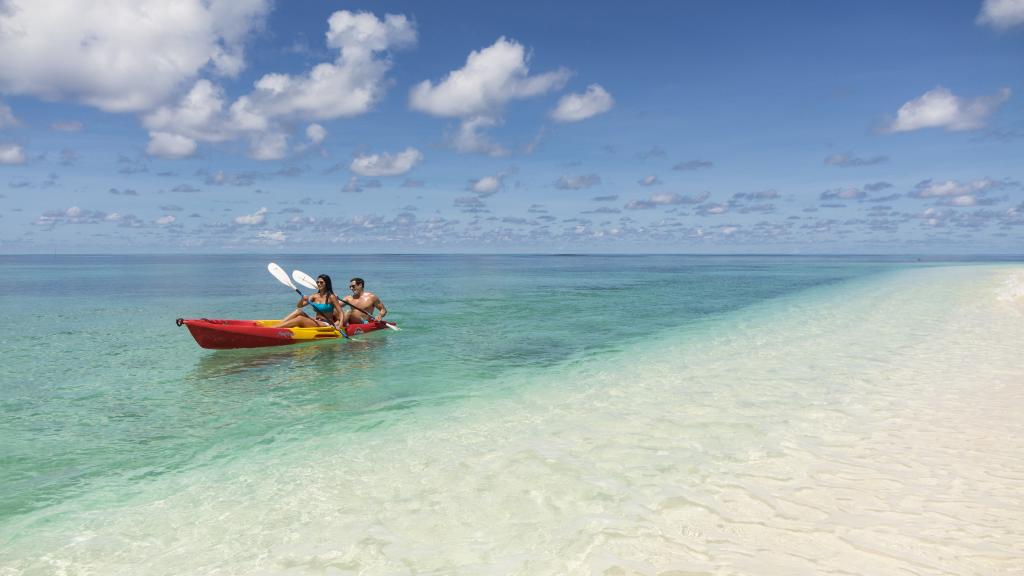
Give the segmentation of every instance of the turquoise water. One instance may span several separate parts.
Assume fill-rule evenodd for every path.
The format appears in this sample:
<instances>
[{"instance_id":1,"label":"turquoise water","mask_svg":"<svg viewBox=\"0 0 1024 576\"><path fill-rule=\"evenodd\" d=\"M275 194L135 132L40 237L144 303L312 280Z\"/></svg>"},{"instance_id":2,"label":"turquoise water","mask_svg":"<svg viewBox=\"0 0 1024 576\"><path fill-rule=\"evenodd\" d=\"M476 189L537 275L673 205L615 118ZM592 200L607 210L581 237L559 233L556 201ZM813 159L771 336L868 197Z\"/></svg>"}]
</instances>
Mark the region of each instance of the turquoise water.
<instances>
[{"instance_id":1,"label":"turquoise water","mask_svg":"<svg viewBox=\"0 0 1024 576\"><path fill-rule=\"evenodd\" d=\"M380 444L375 453L390 451L494 410L492 419L517 418L516 434L531 426L530 405L540 414L548 409L547 398L662 385L700 360L683 354L644 354L669 343L692 342L713 357L768 315L797 331L802 324L826 321L847 302L862 298L858 314L869 315L875 305L862 292L900 275L936 265L901 259L641 256L397 256L341 257L275 255L269 256L100 256L0 257L0 342L5 356L0 372L0 544L27 549L43 544L56 551L74 535L96 534L98 518L111 514L127 518L205 485L192 503L198 511L240 498L232 505L259 510L264 504L215 487L256 475L250 496L272 494L303 477L305 494L319 494L325 487L310 480L353 465L344 460ZM174 325L176 317L270 318L282 316L294 306L295 294L277 283L265 270L268 260L315 275L328 272L339 289L350 276L361 276L385 302L402 331L370 334L353 341L249 351L209 351L198 348L185 329ZM700 379L706 390L700 398L672 393L659 401L669 411L695 410L729 388L724 385L731 359L718 362L724 383ZM112 558L150 538L162 538L174 523L169 517L144 537L129 531L108 536L94 557ZM702 441L724 446L758 437L735 421ZM291 565L251 566L220 556L202 568L270 574ZM450 454L437 443L419 452L425 476L434 464L446 467ZM746 356L734 356L737 372L762 375ZM267 528L267 539L299 529L299 523ZM200 557L203 546L194 542L179 551L187 557ZM406 501L398 487L380 509ZM351 505L328 497L325 510L345 510ZM797 395L820 393L812 379ZM805 302L832 302L825 308L807 311ZM498 451L507 428L490 438ZM771 340L771 334L750 341L748 348ZM417 458L396 451L395 460L411 461ZM519 470L541 465L531 460L519 463ZM375 573L404 571L386 564ZM455 436L478 447L464 430ZM513 414L498 409L515 399ZM262 513L270 517L277 506L268 503ZM16 552L6 559L22 569Z\"/></svg>"},{"instance_id":2,"label":"turquoise water","mask_svg":"<svg viewBox=\"0 0 1024 576\"><path fill-rule=\"evenodd\" d=\"M208 351L198 348L185 329L174 326L176 317L271 318L287 314L296 296L266 272L267 256L181 257L4 257L0 338L5 352L0 403L3 412L0 520L96 489L96 483L115 482L130 490L133 481L185 468L210 465L260 445L315 433L323 427L355 427L383 424L406 410L446 404L462 396L494 392L511 370L535 370L594 357L662 331L684 329L710 317L780 295L877 271L890 265L852 260L635 256L385 256L368 258L273 256L284 268L331 274L338 288L358 274L384 301L404 331L364 336L361 341L255 351Z\"/></svg>"}]
</instances>

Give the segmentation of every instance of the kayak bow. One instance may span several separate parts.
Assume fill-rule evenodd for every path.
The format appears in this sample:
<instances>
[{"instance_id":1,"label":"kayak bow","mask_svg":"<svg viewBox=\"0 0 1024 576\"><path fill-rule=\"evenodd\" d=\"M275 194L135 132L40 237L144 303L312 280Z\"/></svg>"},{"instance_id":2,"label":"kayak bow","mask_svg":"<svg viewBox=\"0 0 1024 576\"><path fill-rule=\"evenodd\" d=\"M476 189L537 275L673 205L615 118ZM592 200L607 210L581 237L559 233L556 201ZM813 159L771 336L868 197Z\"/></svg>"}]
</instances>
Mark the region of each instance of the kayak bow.
<instances>
[{"instance_id":1,"label":"kayak bow","mask_svg":"<svg viewBox=\"0 0 1024 576\"><path fill-rule=\"evenodd\" d=\"M185 325L198 344L204 348L215 349L253 348L289 345L320 340L337 339L342 336L335 328L326 326L306 328L276 328L272 326L279 320L241 320L219 319L184 319L180 318L175 321L178 326ZM375 331L388 327L388 322L375 321L364 324L349 324L345 333L350 336Z\"/></svg>"}]
</instances>

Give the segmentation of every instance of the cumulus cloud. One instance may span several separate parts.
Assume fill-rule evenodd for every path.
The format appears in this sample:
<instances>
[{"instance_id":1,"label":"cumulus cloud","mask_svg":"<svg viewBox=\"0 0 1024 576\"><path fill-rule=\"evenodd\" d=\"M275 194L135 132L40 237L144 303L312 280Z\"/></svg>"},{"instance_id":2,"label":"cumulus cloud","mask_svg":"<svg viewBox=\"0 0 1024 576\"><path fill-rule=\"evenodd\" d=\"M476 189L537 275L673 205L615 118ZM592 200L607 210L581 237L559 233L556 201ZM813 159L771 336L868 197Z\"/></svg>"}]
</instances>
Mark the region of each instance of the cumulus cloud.
<instances>
[{"instance_id":1,"label":"cumulus cloud","mask_svg":"<svg viewBox=\"0 0 1024 576\"><path fill-rule=\"evenodd\" d=\"M382 20L367 12L357 13L338 11L331 15L327 35L327 45L340 51L336 62L318 64L306 75L266 74L255 83L255 91L236 102L233 107L240 115L276 118L290 118L328 119L357 115L367 112L382 95L384 88L384 76L391 64L389 60L377 57L377 53L414 44L416 40L416 32L412 23L403 15L388 15Z\"/></svg>"},{"instance_id":2,"label":"cumulus cloud","mask_svg":"<svg viewBox=\"0 0 1024 576\"><path fill-rule=\"evenodd\" d=\"M270 8L270 0L183 0L171 3L161 0L102 0L86 3L66 1L6 0L5 10L0 10L0 30L17 31L0 35L0 92L72 100L112 112L138 112L152 109L207 67L222 75L233 76L242 70L244 59L243 44L250 32L261 24Z\"/></svg>"},{"instance_id":3,"label":"cumulus cloud","mask_svg":"<svg viewBox=\"0 0 1024 576\"><path fill-rule=\"evenodd\" d=\"M424 80L410 90L409 104L412 109L435 116L462 119L461 125L453 138L453 147L462 152L480 152L493 155L504 155L507 151L487 138L481 131L499 124L504 105L511 100L531 98L562 87L571 73L564 69L531 75L528 66L528 56L524 47L516 41L500 37L493 45L470 53L463 67L452 71L436 85L431 80Z\"/></svg>"},{"instance_id":4,"label":"cumulus cloud","mask_svg":"<svg viewBox=\"0 0 1024 576\"><path fill-rule=\"evenodd\" d=\"M330 17L326 43L340 53L334 62L318 64L304 75L266 74L257 80L251 92L228 104L222 89L206 79L198 80L184 97L173 106L162 106L144 117L143 123L150 131L151 138L168 138L164 134L172 134L196 142L219 142L245 137L250 138L250 154L257 159L280 159L288 153L287 123L299 121L322 120L353 116L368 112L382 95L386 86L385 76L392 62L379 54L389 49L405 47L416 42L416 30L405 16L388 14L381 20L371 14L337 11ZM326 130L311 127L306 136L313 140L326 134Z\"/></svg>"},{"instance_id":5,"label":"cumulus cloud","mask_svg":"<svg viewBox=\"0 0 1024 576\"><path fill-rule=\"evenodd\" d=\"M0 165L9 165L22 164L26 161L26 157L21 146L14 144L8 144L0 143Z\"/></svg>"},{"instance_id":6,"label":"cumulus cloud","mask_svg":"<svg viewBox=\"0 0 1024 576\"><path fill-rule=\"evenodd\" d=\"M154 223L161 226L164 226L172 224L176 221L176 217L173 215L165 215L154 220Z\"/></svg>"},{"instance_id":7,"label":"cumulus cloud","mask_svg":"<svg viewBox=\"0 0 1024 576\"><path fill-rule=\"evenodd\" d=\"M942 205L956 207L967 207L979 205L990 205L995 203L999 200L986 197L989 192L1004 189L1012 186L1012 183L1005 181L998 181L987 178L966 182L961 182L957 180L948 180L940 182L936 182L930 179L919 182L907 195L911 197L922 199L935 199Z\"/></svg>"},{"instance_id":8,"label":"cumulus cloud","mask_svg":"<svg viewBox=\"0 0 1024 576\"><path fill-rule=\"evenodd\" d=\"M18 122L13 113L10 107L6 105L3 101L0 101L0 129L12 127L18 125Z\"/></svg>"},{"instance_id":9,"label":"cumulus cloud","mask_svg":"<svg viewBox=\"0 0 1024 576\"><path fill-rule=\"evenodd\" d=\"M170 158L182 158L190 156L196 151L197 147L196 141L185 136L164 132L150 132L150 141L147 146L146 150L149 155Z\"/></svg>"},{"instance_id":10,"label":"cumulus cloud","mask_svg":"<svg viewBox=\"0 0 1024 576\"><path fill-rule=\"evenodd\" d=\"M652 186L662 184L658 177L654 175L649 175L639 179L638 183L643 186Z\"/></svg>"},{"instance_id":11,"label":"cumulus cloud","mask_svg":"<svg viewBox=\"0 0 1024 576\"><path fill-rule=\"evenodd\" d=\"M412 88L410 95L410 106L415 110L442 117L467 117L497 114L508 100L528 98L562 87L570 74L564 69L530 76L525 48L518 42L501 37L492 46L471 52L462 68L450 72L447 77L436 85L427 79Z\"/></svg>"},{"instance_id":12,"label":"cumulus cloud","mask_svg":"<svg viewBox=\"0 0 1024 576\"><path fill-rule=\"evenodd\" d=\"M287 152L288 137L285 133L276 131L270 131L255 135L251 139L250 155L255 159L260 160L275 160L284 158Z\"/></svg>"},{"instance_id":13,"label":"cumulus cloud","mask_svg":"<svg viewBox=\"0 0 1024 576\"><path fill-rule=\"evenodd\" d=\"M266 207L261 207L258 211L252 214L239 216L234 218L234 222L239 225L245 225L249 226L262 224L265 220L265 216L268 211Z\"/></svg>"},{"instance_id":14,"label":"cumulus cloud","mask_svg":"<svg viewBox=\"0 0 1024 576\"><path fill-rule=\"evenodd\" d=\"M1004 30L1017 25L1024 24L1024 0L984 0L981 10L977 17L976 22L982 25L987 25L1000 30Z\"/></svg>"},{"instance_id":15,"label":"cumulus cloud","mask_svg":"<svg viewBox=\"0 0 1024 576\"><path fill-rule=\"evenodd\" d=\"M508 149L493 141L484 131L499 124L498 119L482 116L464 119L451 139L452 146L458 151L464 153L481 153L497 157L511 154Z\"/></svg>"},{"instance_id":16,"label":"cumulus cloud","mask_svg":"<svg viewBox=\"0 0 1024 576\"><path fill-rule=\"evenodd\" d=\"M258 232L257 237L259 239L271 243L282 243L287 239L287 235L282 231L267 231L266 230Z\"/></svg>"},{"instance_id":17,"label":"cumulus cloud","mask_svg":"<svg viewBox=\"0 0 1024 576\"><path fill-rule=\"evenodd\" d=\"M994 95L971 98L960 98L945 88L940 86L902 105L899 109L895 118L884 127L883 131L891 133L904 132L927 128L942 128L948 131L961 131L978 130L985 126L989 117L1004 103L1009 99L1011 92L1009 88L1003 88Z\"/></svg>"},{"instance_id":18,"label":"cumulus cloud","mask_svg":"<svg viewBox=\"0 0 1024 576\"><path fill-rule=\"evenodd\" d=\"M574 190L586 189L602 183L600 177L595 174L589 174L571 177L562 176L555 181L555 187L559 189Z\"/></svg>"},{"instance_id":19,"label":"cumulus cloud","mask_svg":"<svg viewBox=\"0 0 1024 576\"><path fill-rule=\"evenodd\" d=\"M987 178L961 183L957 180L949 180L938 182L929 179L918 182L908 196L925 199L930 198L954 196L969 194L981 193L1010 186L1008 183L994 180Z\"/></svg>"},{"instance_id":20,"label":"cumulus cloud","mask_svg":"<svg viewBox=\"0 0 1024 576\"><path fill-rule=\"evenodd\" d=\"M850 153L834 154L825 158L824 163L826 165L841 167L856 167L873 165L882 163L888 161L888 157L883 155L869 157L865 158L856 156Z\"/></svg>"},{"instance_id":21,"label":"cumulus cloud","mask_svg":"<svg viewBox=\"0 0 1024 576\"><path fill-rule=\"evenodd\" d=\"M423 154L415 148L410 147L405 150L394 155L385 153L379 154L360 155L354 158L350 165L350 171L362 176L391 176L400 175L408 172L423 159Z\"/></svg>"},{"instance_id":22,"label":"cumulus cloud","mask_svg":"<svg viewBox=\"0 0 1024 576\"><path fill-rule=\"evenodd\" d=\"M109 215L105 212L96 210L83 209L77 206L73 206L63 210L50 210L45 212L34 221L34 224L45 228L50 229L59 224L94 224L108 220Z\"/></svg>"},{"instance_id":23,"label":"cumulus cloud","mask_svg":"<svg viewBox=\"0 0 1024 576\"><path fill-rule=\"evenodd\" d=\"M504 174L499 174L495 176L488 176L475 180L471 180L468 186L469 190L477 194L481 197L487 197L496 193L502 189L504 184Z\"/></svg>"},{"instance_id":24,"label":"cumulus cloud","mask_svg":"<svg viewBox=\"0 0 1024 576\"><path fill-rule=\"evenodd\" d=\"M313 124L309 125L306 129L306 137L314 144L319 144L323 142L327 135L327 132L325 128L319 124Z\"/></svg>"},{"instance_id":25,"label":"cumulus cloud","mask_svg":"<svg viewBox=\"0 0 1024 576\"><path fill-rule=\"evenodd\" d=\"M567 94L560 99L557 106L551 113L551 117L558 122L578 122L609 111L613 106L614 100L604 88L597 84L591 84L583 94Z\"/></svg>"}]
</instances>

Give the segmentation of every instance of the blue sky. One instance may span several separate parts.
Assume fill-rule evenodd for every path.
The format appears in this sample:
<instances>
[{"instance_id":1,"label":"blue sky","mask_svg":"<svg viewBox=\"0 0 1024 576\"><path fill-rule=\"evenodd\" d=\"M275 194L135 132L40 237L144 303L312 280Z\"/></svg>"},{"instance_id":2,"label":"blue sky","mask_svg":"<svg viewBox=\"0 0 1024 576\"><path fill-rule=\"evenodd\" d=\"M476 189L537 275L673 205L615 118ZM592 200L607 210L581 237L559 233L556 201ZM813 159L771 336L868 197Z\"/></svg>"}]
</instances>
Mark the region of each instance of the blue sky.
<instances>
[{"instance_id":1,"label":"blue sky","mask_svg":"<svg viewBox=\"0 0 1024 576\"><path fill-rule=\"evenodd\" d=\"M0 252L317 252L1024 253L1024 0L933 2L637 2L626 7L592 3L340 2L248 0L98 0L85 6L70 0L0 0Z\"/></svg>"}]
</instances>

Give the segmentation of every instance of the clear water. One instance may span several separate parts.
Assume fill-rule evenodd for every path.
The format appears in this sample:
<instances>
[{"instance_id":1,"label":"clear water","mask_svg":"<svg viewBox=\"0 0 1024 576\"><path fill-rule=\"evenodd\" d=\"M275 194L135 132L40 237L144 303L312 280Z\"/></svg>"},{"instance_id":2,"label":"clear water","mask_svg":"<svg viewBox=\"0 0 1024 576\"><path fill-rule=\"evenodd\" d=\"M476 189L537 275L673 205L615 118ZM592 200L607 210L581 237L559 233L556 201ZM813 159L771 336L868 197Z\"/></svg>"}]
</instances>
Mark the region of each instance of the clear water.
<instances>
[{"instance_id":1,"label":"clear water","mask_svg":"<svg viewBox=\"0 0 1024 576\"><path fill-rule=\"evenodd\" d=\"M278 256L0 257L0 382L0 568L12 573L287 573L653 573L666 570L743 574L745 555L778 556L777 573L800 565L779 550L780 536L826 524L830 537L807 543L803 569L824 572L828 559L855 559L862 520L823 510L823 502L855 501L844 482L864 463L885 461L877 437L939 391L959 390L962 397L998 397L1005 407L1018 400L1022 372L1011 344L993 345L1022 335L1006 314L1018 312L1016 297L998 298L997 289L1020 267L1011 264L939 266L895 259L641 256L408 256L340 257ZM264 270L269 259L314 275L328 272L339 288L358 275L383 299L403 331L366 335L355 341L249 351L208 351L198 348L176 317L270 318L286 314L296 298ZM998 553L1011 559L1021 524L994 511L984 518L960 517L963 543L974 520ZM987 486L990 500L1022 484L1019 455L984 472L1008 477L1007 486ZM929 573L929 564L903 553L873 571ZM779 494L790 490L822 498L778 504ZM1009 426L975 433L980 441L1014 432ZM936 358L955 358L958 350L970 357L937 371ZM763 518L743 519L760 505L775 511ZM867 475L884 489L887 469ZM1002 422L988 413L969 426ZM1001 509L1013 511L1021 501L1008 496ZM989 558L978 569L1010 566ZM907 437L904 454L913 453L918 439ZM773 526L770 516L801 525ZM938 351L921 344L931 334Z\"/></svg>"}]
</instances>

